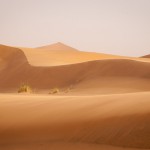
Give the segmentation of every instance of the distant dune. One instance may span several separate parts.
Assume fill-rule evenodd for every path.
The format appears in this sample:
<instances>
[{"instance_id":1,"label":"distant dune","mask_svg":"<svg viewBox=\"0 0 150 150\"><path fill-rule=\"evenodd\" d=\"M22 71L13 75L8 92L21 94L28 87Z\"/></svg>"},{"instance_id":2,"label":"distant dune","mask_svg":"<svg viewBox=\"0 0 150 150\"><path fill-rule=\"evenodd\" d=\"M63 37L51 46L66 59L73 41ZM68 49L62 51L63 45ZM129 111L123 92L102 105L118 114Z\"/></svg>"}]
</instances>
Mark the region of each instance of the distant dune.
<instances>
[{"instance_id":1,"label":"distant dune","mask_svg":"<svg viewBox=\"0 0 150 150\"><path fill-rule=\"evenodd\" d=\"M39 49L53 51L78 51L78 50L74 48L64 44L60 42L58 42L53 44L52 44L40 47L36 47Z\"/></svg>"},{"instance_id":2,"label":"distant dune","mask_svg":"<svg viewBox=\"0 0 150 150\"><path fill-rule=\"evenodd\" d=\"M141 58L150 58L150 55L144 55L146 56L142 56Z\"/></svg>"},{"instance_id":3,"label":"distant dune","mask_svg":"<svg viewBox=\"0 0 150 150\"><path fill-rule=\"evenodd\" d=\"M145 58L134 58L95 53L85 52L80 51L61 43L57 43L52 45L36 48L17 48L0 45L0 133L0 150L84 150L141 150L150 149L150 64L150 60ZM21 83L28 83L33 89L33 94L28 94L24 93L20 94L16 93ZM61 93L53 95L48 94L51 88L58 88Z\"/></svg>"},{"instance_id":4,"label":"distant dune","mask_svg":"<svg viewBox=\"0 0 150 150\"><path fill-rule=\"evenodd\" d=\"M30 64L36 66L51 66L66 65L71 64L78 63L95 60L113 58L124 58L124 57L112 55L98 53L86 52L80 51L62 43L59 42L51 45L50 45L37 48L20 48L25 54Z\"/></svg>"}]
</instances>

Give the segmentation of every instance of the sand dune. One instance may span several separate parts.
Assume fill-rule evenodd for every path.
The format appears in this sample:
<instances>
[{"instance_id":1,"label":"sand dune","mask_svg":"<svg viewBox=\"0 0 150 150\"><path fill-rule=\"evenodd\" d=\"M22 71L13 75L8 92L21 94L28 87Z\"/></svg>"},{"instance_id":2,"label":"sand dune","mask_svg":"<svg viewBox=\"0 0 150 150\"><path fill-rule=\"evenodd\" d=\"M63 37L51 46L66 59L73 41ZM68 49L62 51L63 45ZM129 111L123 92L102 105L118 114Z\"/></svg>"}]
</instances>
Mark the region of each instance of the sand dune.
<instances>
[{"instance_id":1,"label":"sand dune","mask_svg":"<svg viewBox=\"0 0 150 150\"><path fill-rule=\"evenodd\" d=\"M78 51L78 50L74 48L64 44L60 42L58 42L53 44L52 44L40 47L36 47L39 49L53 51Z\"/></svg>"},{"instance_id":2,"label":"sand dune","mask_svg":"<svg viewBox=\"0 0 150 150\"><path fill-rule=\"evenodd\" d=\"M142 56L141 58L150 58L150 55L144 55L146 56Z\"/></svg>"},{"instance_id":3,"label":"sand dune","mask_svg":"<svg viewBox=\"0 0 150 150\"><path fill-rule=\"evenodd\" d=\"M80 51L62 43L59 42L51 45L50 45L37 48L20 48L25 54L30 64L34 66L53 66L66 65L70 64L79 63L83 62L96 60L111 59L124 59L137 60L145 62L149 61L150 63L150 60L143 58L139 58L120 56L107 54L90 52L86 52Z\"/></svg>"},{"instance_id":4,"label":"sand dune","mask_svg":"<svg viewBox=\"0 0 150 150\"><path fill-rule=\"evenodd\" d=\"M2 61L7 63L7 67L0 72L0 77L1 85L0 90L6 91L10 91L12 90L17 91L18 86L23 82L27 82L34 88L38 90L48 90L55 87L62 88L67 88L72 87L73 91L85 89L91 89L92 93L94 88L99 90L94 90L98 92L104 89L104 93L109 89L116 89L114 92L115 94L117 90L119 94L124 88L126 92L139 91L145 91L150 90L150 83L149 85L150 77L150 63L143 62L124 59L112 59L92 61L87 62L61 66L49 67L36 67L29 65L25 56L23 52L19 49L12 48L10 49L4 46L0 49ZM2 52L5 50L5 53Z\"/></svg>"},{"instance_id":5,"label":"sand dune","mask_svg":"<svg viewBox=\"0 0 150 150\"><path fill-rule=\"evenodd\" d=\"M0 92L6 94L0 94L0 150L46 150L50 149L57 150L79 150L83 149L92 150L127 150L150 149L150 81L150 63L148 59L140 58L130 58L101 54L82 52L62 44L61 42L53 45L32 49L20 48L16 48L0 45ZM23 82L28 83L34 89L34 93L30 95L26 94L16 94L19 86ZM57 95L48 95L49 90L55 87L59 88L61 92Z\"/></svg>"},{"instance_id":6,"label":"sand dune","mask_svg":"<svg viewBox=\"0 0 150 150\"><path fill-rule=\"evenodd\" d=\"M31 65L38 66L54 66L71 64L78 63L95 60L113 58L124 58L124 57L112 55L105 54L99 53L86 52L80 51L64 44L59 42L51 45L50 45L37 48L19 48L24 52L27 57L28 60Z\"/></svg>"},{"instance_id":7,"label":"sand dune","mask_svg":"<svg viewBox=\"0 0 150 150\"><path fill-rule=\"evenodd\" d=\"M88 147L86 144L90 144L88 149L106 149L101 144L105 145L109 145L116 146L109 149L117 149L117 147L144 148L150 148L150 138L149 134L150 130L150 119L149 121L150 113L150 92L145 93L123 94L118 95L84 96L47 96L33 95L29 96L17 95L0 95L1 98L0 103L0 148L5 148L10 149L15 145L18 149L27 146L31 149L38 145L45 149L49 149L52 145L54 149L65 149L66 145L71 147L71 145L75 149Z\"/></svg>"},{"instance_id":8,"label":"sand dune","mask_svg":"<svg viewBox=\"0 0 150 150\"><path fill-rule=\"evenodd\" d=\"M20 49L15 48L2 45L0 45L0 70L7 68L8 65L11 64L12 61L15 65L19 66L20 63L27 63L27 59L26 58Z\"/></svg>"}]
</instances>

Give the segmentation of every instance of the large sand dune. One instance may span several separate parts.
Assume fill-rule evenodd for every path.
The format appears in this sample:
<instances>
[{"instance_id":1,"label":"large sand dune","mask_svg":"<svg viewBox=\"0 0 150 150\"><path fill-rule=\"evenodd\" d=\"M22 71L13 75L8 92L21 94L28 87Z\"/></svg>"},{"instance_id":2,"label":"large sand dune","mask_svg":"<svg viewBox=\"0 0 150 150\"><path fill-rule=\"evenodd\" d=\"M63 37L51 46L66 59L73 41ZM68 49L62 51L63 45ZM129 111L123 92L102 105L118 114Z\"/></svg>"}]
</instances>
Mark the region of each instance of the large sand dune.
<instances>
[{"instance_id":1,"label":"large sand dune","mask_svg":"<svg viewBox=\"0 0 150 150\"><path fill-rule=\"evenodd\" d=\"M146 91L150 89L150 83L149 85L150 77L150 63L124 59L109 59L103 60L91 61L69 65L58 66L48 67L36 67L32 66L28 63L26 58L23 52L19 49L9 48L5 46L1 46L0 52L2 60L2 64L5 64L5 68L3 67L1 68L0 77L1 85L0 90L16 90L21 83L26 82L38 90L48 90L55 87L62 88L67 88L72 87L73 91L85 89L96 89L93 91L103 91L103 89L114 89L114 92L119 91L124 89L129 92L133 90L134 91L142 91ZM2 52L5 51L5 53Z\"/></svg>"},{"instance_id":2,"label":"large sand dune","mask_svg":"<svg viewBox=\"0 0 150 150\"><path fill-rule=\"evenodd\" d=\"M36 66L54 66L71 64L83 62L94 60L104 59L113 58L124 58L124 57L112 55L96 53L86 52L80 51L64 44L59 42L51 45L50 45L37 48L20 48L25 54L30 64Z\"/></svg>"},{"instance_id":3,"label":"large sand dune","mask_svg":"<svg viewBox=\"0 0 150 150\"><path fill-rule=\"evenodd\" d=\"M80 51L62 43L59 42L51 45L50 45L37 48L20 48L25 54L27 58L29 63L34 66L51 66L66 65L71 64L84 62L89 61L97 60L112 59L123 59L138 60L146 62L149 61L150 63L150 60L143 58L139 58L120 56L107 54L90 52L86 52Z\"/></svg>"},{"instance_id":4,"label":"large sand dune","mask_svg":"<svg viewBox=\"0 0 150 150\"><path fill-rule=\"evenodd\" d=\"M50 149L55 150L79 150L83 149L90 150L116 150L146 149L150 148L150 63L147 59L137 58L130 58L101 54L82 52L68 46L58 43L53 45L32 49L20 48L16 48L0 45L0 92L6 94L0 94L0 150L46 150ZM29 84L36 90L32 95L25 94L17 94L18 87L24 82ZM48 95L49 90L55 87L59 88L61 92L57 95Z\"/></svg>"}]
</instances>

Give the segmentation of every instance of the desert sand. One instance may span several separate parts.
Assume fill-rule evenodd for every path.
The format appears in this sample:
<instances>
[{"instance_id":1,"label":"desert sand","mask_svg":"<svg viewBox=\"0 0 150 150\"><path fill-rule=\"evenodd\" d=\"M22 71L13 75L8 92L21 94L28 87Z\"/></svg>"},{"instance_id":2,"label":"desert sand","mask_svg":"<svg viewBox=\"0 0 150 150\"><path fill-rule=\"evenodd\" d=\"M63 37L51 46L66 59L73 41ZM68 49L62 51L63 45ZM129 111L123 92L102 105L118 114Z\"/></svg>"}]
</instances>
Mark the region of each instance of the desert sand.
<instances>
[{"instance_id":1,"label":"desert sand","mask_svg":"<svg viewBox=\"0 0 150 150\"><path fill-rule=\"evenodd\" d=\"M60 42L54 44L41 47L35 48L20 48L25 54L29 63L33 66L54 66L71 64L83 62L94 60L104 59L111 58L120 58L121 56L110 55L106 54L94 53L80 51L71 47Z\"/></svg>"},{"instance_id":2,"label":"desert sand","mask_svg":"<svg viewBox=\"0 0 150 150\"><path fill-rule=\"evenodd\" d=\"M18 48L1 45L0 48L0 132L0 150L46 150L50 149L55 150L79 150L83 149L90 150L127 150L150 149L150 60L146 58L135 58L80 51L60 43L36 48ZM28 94L24 93L19 95L17 92L18 88L22 82L29 84L34 89L34 93ZM59 94L48 94L49 90L55 87L60 88Z\"/></svg>"},{"instance_id":3,"label":"desert sand","mask_svg":"<svg viewBox=\"0 0 150 150\"><path fill-rule=\"evenodd\" d=\"M121 56L107 54L90 52L86 52L80 51L71 47L60 42L54 44L36 48L24 48L20 47L20 48L25 54L30 65L31 64L33 66L51 66L66 65L71 64L84 62L96 60L109 59L125 59L138 60L139 58L137 58ZM144 58L140 58L140 62L141 61L150 61Z\"/></svg>"},{"instance_id":4,"label":"desert sand","mask_svg":"<svg viewBox=\"0 0 150 150\"><path fill-rule=\"evenodd\" d=\"M150 58L150 55L144 55L146 56L142 56L141 58Z\"/></svg>"}]
</instances>

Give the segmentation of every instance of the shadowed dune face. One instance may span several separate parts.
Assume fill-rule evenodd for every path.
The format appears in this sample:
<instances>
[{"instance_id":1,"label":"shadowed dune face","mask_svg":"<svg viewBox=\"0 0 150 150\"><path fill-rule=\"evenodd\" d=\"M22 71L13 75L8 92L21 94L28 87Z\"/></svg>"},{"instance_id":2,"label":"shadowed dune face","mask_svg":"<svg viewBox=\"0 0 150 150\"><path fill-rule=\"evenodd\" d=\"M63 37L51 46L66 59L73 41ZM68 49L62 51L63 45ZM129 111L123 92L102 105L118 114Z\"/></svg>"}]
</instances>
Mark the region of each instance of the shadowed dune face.
<instances>
[{"instance_id":1,"label":"shadowed dune face","mask_svg":"<svg viewBox=\"0 0 150 150\"><path fill-rule=\"evenodd\" d=\"M107 89L112 88L116 88L117 92L121 88L128 88L127 92L132 91L139 91L150 90L150 63L143 62L124 59L112 59L92 61L81 63L69 65L60 66L46 67L36 67L29 65L25 56L23 52L19 49L8 47L2 46L0 50L0 57L2 60L2 64L7 64L0 73L1 90L8 91L12 89L15 91L22 82L26 82L35 88L40 90L45 89L49 90L50 88L59 87L57 88L74 87L73 91L84 89L88 87L88 89L97 88L103 89L104 85L107 86ZM3 50L5 52L3 55Z\"/></svg>"},{"instance_id":2,"label":"shadowed dune face","mask_svg":"<svg viewBox=\"0 0 150 150\"><path fill-rule=\"evenodd\" d=\"M6 68L11 65L11 63L16 65L19 66L19 64L27 63L27 60L22 51L16 48L4 46L5 45L0 45L0 71Z\"/></svg>"}]
</instances>

